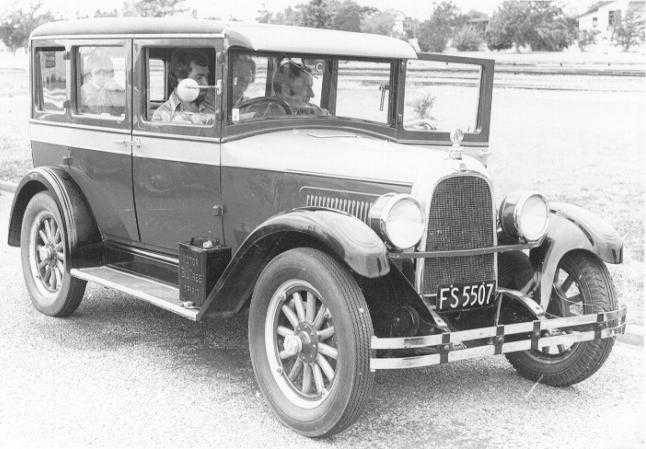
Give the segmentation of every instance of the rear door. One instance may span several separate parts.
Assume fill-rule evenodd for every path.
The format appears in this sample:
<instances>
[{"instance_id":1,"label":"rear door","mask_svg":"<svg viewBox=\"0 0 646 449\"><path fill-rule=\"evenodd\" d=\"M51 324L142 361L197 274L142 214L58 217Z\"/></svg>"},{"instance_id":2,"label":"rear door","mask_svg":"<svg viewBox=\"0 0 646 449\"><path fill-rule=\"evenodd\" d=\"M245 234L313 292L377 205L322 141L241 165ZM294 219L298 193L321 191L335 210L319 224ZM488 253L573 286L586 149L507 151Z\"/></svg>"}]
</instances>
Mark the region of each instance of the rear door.
<instances>
[{"instance_id":1,"label":"rear door","mask_svg":"<svg viewBox=\"0 0 646 449\"><path fill-rule=\"evenodd\" d=\"M195 237L222 242L222 217L220 185L220 170L219 93L213 88L207 90L210 99L217 107L209 124L191 124L166 118L156 120L155 111L170 97L177 81L171 62L175 53L185 51L197 51L209 61L209 85L213 86L221 76L221 65L216 63L216 53L222 49L222 39L210 38L168 38L164 39L135 39L133 47L135 64L133 101L135 112L133 131L133 184L141 244L151 249L171 254L177 253L177 242L187 241Z\"/></svg>"},{"instance_id":2,"label":"rear door","mask_svg":"<svg viewBox=\"0 0 646 449\"><path fill-rule=\"evenodd\" d=\"M48 42L34 41L35 105L30 128L35 165L59 165L69 172L87 197L100 230L105 238L124 241L135 241L139 239L132 191L131 162L131 39L87 38ZM68 79L67 92L39 88L39 83L46 87L54 79ZM65 71L56 72L62 62L66 60Z\"/></svg>"}]
</instances>

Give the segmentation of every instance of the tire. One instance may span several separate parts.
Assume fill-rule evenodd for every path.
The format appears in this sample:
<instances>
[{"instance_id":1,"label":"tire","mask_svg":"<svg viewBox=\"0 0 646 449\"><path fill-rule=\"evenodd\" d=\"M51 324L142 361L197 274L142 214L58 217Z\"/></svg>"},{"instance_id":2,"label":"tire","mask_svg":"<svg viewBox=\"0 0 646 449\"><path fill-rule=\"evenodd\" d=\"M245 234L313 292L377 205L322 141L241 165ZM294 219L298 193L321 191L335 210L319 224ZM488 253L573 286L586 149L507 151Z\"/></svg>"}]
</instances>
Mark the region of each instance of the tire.
<instances>
[{"instance_id":1,"label":"tire","mask_svg":"<svg viewBox=\"0 0 646 449\"><path fill-rule=\"evenodd\" d=\"M311 437L324 437L340 432L356 421L371 393L374 375L370 370L370 341L373 334L372 321L361 289L345 267L324 252L310 248L296 248L282 253L269 262L258 278L252 297L249 315L249 340L251 360L258 384L265 398L283 423L301 434ZM289 318L285 308L289 309L294 316ZM328 375L332 369L332 380Z\"/></svg>"},{"instance_id":2,"label":"tire","mask_svg":"<svg viewBox=\"0 0 646 449\"><path fill-rule=\"evenodd\" d=\"M21 261L24 280L33 305L37 310L46 315L57 317L63 317L68 316L76 310L82 300L85 289L86 282L75 278L70 275L68 263L69 259L67 237L63 225L63 221L56 202L48 192L40 192L33 196L26 208L23 218L21 230Z\"/></svg>"},{"instance_id":3,"label":"tire","mask_svg":"<svg viewBox=\"0 0 646 449\"><path fill-rule=\"evenodd\" d=\"M615 310L617 306L615 288L605 265L597 256L583 252L574 252L565 255L559 263L555 279L555 286L547 309L548 315L569 316ZM569 347L546 348L542 351L527 351L505 354L508 360L522 377L556 387L566 387L585 380L597 371L606 360L614 344L615 337L599 340L576 343ZM558 295L563 295L568 301L560 300Z\"/></svg>"}]
</instances>

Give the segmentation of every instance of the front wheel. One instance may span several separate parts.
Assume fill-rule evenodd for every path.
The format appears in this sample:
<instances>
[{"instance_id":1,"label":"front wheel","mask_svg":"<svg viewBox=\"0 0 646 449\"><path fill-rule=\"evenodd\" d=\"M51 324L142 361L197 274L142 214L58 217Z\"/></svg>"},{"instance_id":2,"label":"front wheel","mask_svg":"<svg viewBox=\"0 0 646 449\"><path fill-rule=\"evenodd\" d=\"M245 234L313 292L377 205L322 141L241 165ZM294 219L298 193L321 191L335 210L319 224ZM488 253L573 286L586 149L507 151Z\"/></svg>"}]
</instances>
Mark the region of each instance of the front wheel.
<instances>
[{"instance_id":1,"label":"front wheel","mask_svg":"<svg viewBox=\"0 0 646 449\"><path fill-rule=\"evenodd\" d=\"M297 248L282 253L271 261L260 275L253 293L249 316L249 341L252 364L261 391L281 421L301 434L312 437L326 436L342 431L357 419L371 391L373 378L370 368L370 340L373 333L372 323L362 291L345 267L327 254L311 248Z\"/></svg>"},{"instance_id":2,"label":"front wheel","mask_svg":"<svg viewBox=\"0 0 646 449\"><path fill-rule=\"evenodd\" d=\"M565 255L558 265L554 281L552 294L547 310L548 316L565 317L615 310L617 306L615 289L605 264L596 256L581 251ZM507 358L521 376L531 380L559 387L568 386L582 381L594 374L604 363L611 351L615 337L605 339L576 343L569 346L561 345L534 350L506 354Z\"/></svg>"}]
</instances>

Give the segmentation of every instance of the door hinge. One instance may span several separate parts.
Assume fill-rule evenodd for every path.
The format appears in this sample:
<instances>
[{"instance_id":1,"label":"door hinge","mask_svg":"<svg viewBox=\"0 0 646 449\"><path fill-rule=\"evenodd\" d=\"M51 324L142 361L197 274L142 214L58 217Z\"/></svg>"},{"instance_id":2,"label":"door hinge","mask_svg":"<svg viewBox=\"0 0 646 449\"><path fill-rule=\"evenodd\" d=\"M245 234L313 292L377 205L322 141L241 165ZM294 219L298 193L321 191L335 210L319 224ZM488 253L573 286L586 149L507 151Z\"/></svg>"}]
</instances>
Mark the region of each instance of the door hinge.
<instances>
[{"instance_id":1,"label":"door hinge","mask_svg":"<svg viewBox=\"0 0 646 449\"><path fill-rule=\"evenodd\" d=\"M225 211L224 205L216 204L212 207L214 217L215 216L223 216Z\"/></svg>"}]
</instances>

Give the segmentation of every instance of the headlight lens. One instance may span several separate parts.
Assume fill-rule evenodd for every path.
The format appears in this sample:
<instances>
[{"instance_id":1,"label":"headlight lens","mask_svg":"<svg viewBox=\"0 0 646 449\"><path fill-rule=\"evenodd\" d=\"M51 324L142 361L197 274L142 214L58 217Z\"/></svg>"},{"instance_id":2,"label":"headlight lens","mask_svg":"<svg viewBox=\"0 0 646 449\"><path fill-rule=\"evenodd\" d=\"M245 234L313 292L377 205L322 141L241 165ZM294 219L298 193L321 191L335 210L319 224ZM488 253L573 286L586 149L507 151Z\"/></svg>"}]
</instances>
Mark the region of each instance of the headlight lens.
<instances>
[{"instance_id":1,"label":"headlight lens","mask_svg":"<svg viewBox=\"0 0 646 449\"><path fill-rule=\"evenodd\" d=\"M420 204L412 196L404 194L386 194L377 199L373 205L370 212L370 222L373 229L392 246L398 249L405 249L415 246L420 240L422 236L424 228L424 223L422 210Z\"/></svg>"},{"instance_id":2,"label":"headlight lens","mask_svg":"<svg viewBox=\"0 0 646 449\"><path fill-rule=\"evenodd\" d=\"M549 215L549 207L547 202L543 196L537 193L519 192L508 196L502 201L500 212L500 220L504 233L509 236L515 238L521 238L527 241L536 241L542 238L545 234L547 227Z\"/></svg>"}]
</instances>

